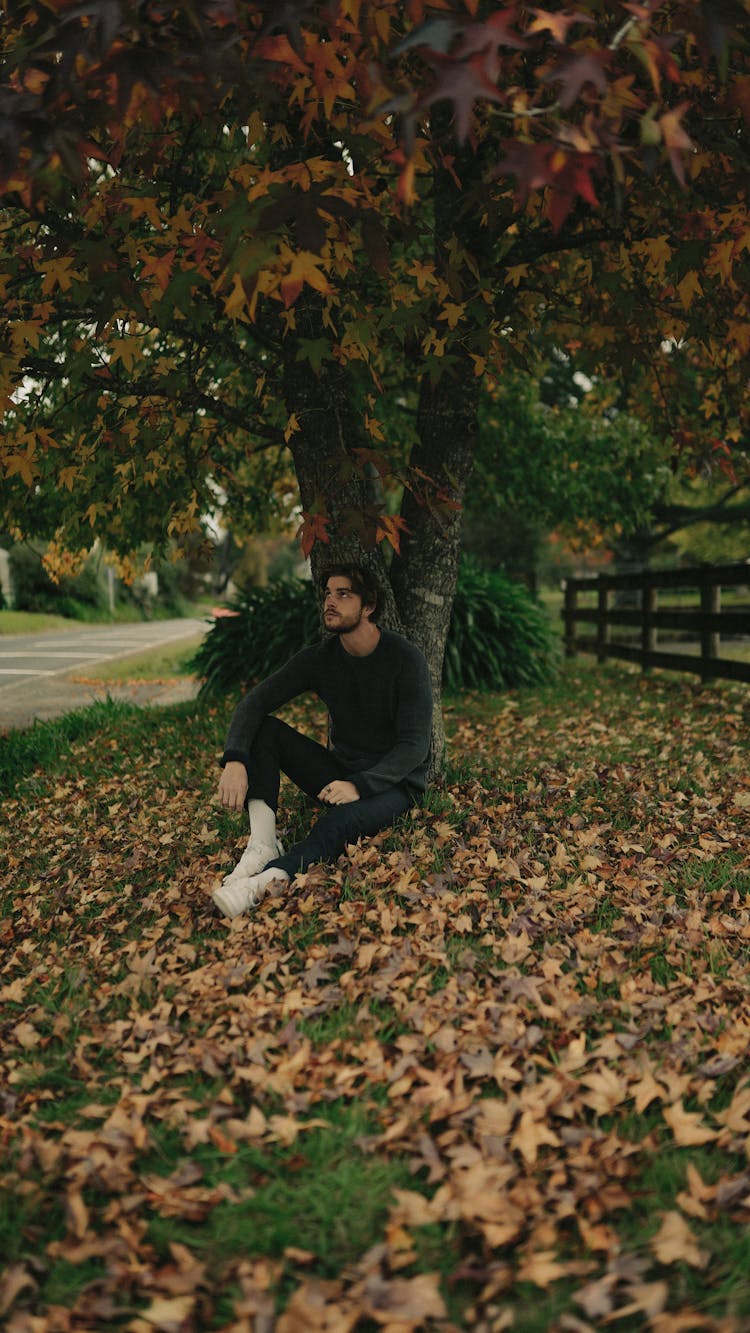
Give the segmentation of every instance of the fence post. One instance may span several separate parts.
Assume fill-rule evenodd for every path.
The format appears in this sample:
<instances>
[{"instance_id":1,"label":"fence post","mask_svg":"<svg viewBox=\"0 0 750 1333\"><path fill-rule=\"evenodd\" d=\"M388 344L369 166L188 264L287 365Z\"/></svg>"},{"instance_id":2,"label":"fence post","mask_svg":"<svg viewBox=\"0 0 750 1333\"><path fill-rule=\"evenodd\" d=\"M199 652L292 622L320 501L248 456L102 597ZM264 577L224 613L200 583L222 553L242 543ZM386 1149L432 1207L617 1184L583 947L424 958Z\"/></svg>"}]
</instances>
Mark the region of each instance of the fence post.
<instances>
[{"instance_id":1,"label":"fence post","mask_svg":"<svg viewBox=\"0 0 750 1333\"><path fill-rule=\"evenodd\" d=\"M643 571L642 608L642 617L641 636L642 670L647 672L651 669L646 656L655 651L657 635L655 626L653 625L652 616L656 606L656 590L650 571Z\"/></svg>"},{"instance_id":2,"label":"fence post","mask_svg":"<svg viewBox=\"0 0 750 1333\"><path fill-rule=\"evenodd\" d=\"M600 574L597 595L597 661L602 664L607 658L607 647L609 640L609 625L607 621L607 613L609 609L609 598L610 590Z\"/></svg>"},{"instance_id":3,"label":"fence post","mask_svg":"<svg viewBox=\"0 0 750 1333\"><path fill-rule=\"evenodd\" d=\"M568 658L576 655L576 637L575 614L577 607L577 588L574 580L566 579L564 586L564 612L563 610L565 629L565 653Z\"/></svg>"},{"instance_id":4,"label":"fence post","mask_svg":"<svg viewBox=\"0 0 750 1333\"><path fill-rule=\"evenodd\" d=\"M704 627L701 631L701 679L705 684L713 678L711 662L719 656L719 649L720 637L719 632L708 627ZM719 613L721 604L721 590L720 585L713 583L701 585L700 591L701 611L703 615Z\"/></svg>"}]
</instances>

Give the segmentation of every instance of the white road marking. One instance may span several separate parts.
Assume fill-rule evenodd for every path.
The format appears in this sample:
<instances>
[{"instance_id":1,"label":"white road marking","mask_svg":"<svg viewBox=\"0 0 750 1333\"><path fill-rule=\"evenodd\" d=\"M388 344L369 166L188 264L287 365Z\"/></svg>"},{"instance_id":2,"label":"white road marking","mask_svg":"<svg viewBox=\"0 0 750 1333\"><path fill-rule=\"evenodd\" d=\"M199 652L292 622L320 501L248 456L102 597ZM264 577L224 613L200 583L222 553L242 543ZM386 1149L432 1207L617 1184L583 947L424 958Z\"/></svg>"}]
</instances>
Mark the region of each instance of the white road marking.
<instances>
[{"instance_id":1,"label":"white road marking","mask_svg":"<svg viewBox=\"0 0 750 1333\"><path fill-rule=\"evenodd\" d=\"M0 675L12 675L52 676L58 674L56 671L42 671L32 670L28 668L4 668L0 667Z\"/></svg>"},{"instance_id":2,"label":"white road marking","mask_svg":"<svg viewBox=\"0 0 750 1333\"><path fill-rule=\"evenodd\" d=\"M32 654L38 658L73 658L77 660L99 660L100 656L98 652L93 653L89 652L83 653L66 650L56 650L36 651ZM0 661L12 658L27 658L32 655L30 651L22 652L4 651L0 648Z\"/></svg>"}]
</instances>

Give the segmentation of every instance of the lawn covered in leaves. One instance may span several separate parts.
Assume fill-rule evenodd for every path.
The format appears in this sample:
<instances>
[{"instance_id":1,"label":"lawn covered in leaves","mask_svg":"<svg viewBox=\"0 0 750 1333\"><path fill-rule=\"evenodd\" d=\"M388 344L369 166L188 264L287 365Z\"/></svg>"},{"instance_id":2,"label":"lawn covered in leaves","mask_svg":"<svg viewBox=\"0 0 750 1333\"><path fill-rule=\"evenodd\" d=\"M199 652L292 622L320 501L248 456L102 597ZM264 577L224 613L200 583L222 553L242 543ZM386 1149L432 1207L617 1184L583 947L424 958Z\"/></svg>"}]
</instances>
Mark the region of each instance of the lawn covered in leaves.
<instances>
[{"instance_id":1,"label":"lawn covered in leaves","mask_svg":"<svg viewBox=\"0 0 750 1333\"><path fill-rule=\"evenodd\" d=\"M0 1130L3 1138L0 1315L10 1333L104 1329L262 1333L436 1330L747 1330L750 1326L750 842L746 690L573 664L550 690L450 701L451 774L421 810L335 866L314 868L289 892L230 924L214 915L208 893L245 844L245 828L213 800L228 709L112 710L104 726L22 780L3 804ZM293 837L310 815L288 790L280 819ZM309 729L316 713L306 704L286 713Z\"/></svg>"}]
</instances>

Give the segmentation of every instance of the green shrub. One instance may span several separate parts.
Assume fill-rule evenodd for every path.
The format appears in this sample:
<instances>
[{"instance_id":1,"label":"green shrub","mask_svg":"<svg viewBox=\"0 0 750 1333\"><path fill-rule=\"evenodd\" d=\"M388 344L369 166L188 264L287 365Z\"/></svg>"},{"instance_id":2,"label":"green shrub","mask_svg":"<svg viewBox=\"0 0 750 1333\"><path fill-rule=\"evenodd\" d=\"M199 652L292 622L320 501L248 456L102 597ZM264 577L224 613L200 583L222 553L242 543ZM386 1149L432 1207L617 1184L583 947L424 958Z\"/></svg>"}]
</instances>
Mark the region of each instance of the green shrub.
<instances>
[{"instance_id":1,"label":"green shrub","mask_svg":"<svg viewBox=\"0 0 750 1333\"><path fill-rule=\"evenodd\" d=\"M443 682L446 689L501 689L540 684L553 674L557 658L556 641L546 614L523 587L499 573L485 571L468 562L461 565L444 663ZM299 649L318 640L321 635L319 612L310 583L288 578L264 588L251 589L235 596L229 609L237 614L218 617L188 667L203 679L202 694L218 695L252 684L279 668Z\"/></svg>"},{"instance_id":2,"label":"green shrub","mask_svg":"<svg viewBox=\"0 0 750 1333\"><path fill-rule=\"evenodd\" d=\"M554 674L559 657L558 644L545 609L538 604L523 585L513 581L501 572L484 570L470 561L464 561L459 573L443 667L443 686L452 691L471 689L500 690L544 683Z\"/></svg>"},{"instance_id":3,"label":"green shrub","mask_svg":"<svg viewBox=\"0 0 750 1333\"><path fill-rule=\"evenodd\" d=\"M201 694L219 695L262 679L281 666L299 649L316 641L321 635L320 614L310 583L295 579L279 581L267 587L247 589L231 599L230 610L237 614L218 617L187 666L203 679Z\"/></svg>"}]
</instances>

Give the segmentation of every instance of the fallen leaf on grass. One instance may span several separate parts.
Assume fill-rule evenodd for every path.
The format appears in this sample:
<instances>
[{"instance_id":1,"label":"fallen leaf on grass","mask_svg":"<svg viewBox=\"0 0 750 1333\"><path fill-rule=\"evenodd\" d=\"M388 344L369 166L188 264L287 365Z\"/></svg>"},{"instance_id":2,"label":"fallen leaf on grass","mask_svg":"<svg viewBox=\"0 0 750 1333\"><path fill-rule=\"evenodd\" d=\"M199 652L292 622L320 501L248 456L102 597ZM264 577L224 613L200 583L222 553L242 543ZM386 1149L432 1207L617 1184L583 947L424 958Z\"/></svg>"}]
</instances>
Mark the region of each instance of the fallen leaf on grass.
<instances>
[{"instance_id":1,"label":"fallen leaf on grass","mask_svg":"<svg viewBox=\"0 0 750 1333\"><path fill-rule=\"evenodd\" d=\"M510 1138L510 1146L520 1152L526 1162L531 1165L536 1163L540 1146L556 1147L560 1146L560 1138L547 1124L545 1120L534 1116L532 1112L526 1110L522 1115L517 1129Z\"/></svg>"},{"instance_id":2,"label":"fallen leaf on grass","mask_svg":"<svg viewBox=\"0 0 750 1333\"><path fill-rule=\"evenodd\" d=\"M539 1287L544 1288L568 1275L570 1268L564 1263L560 1262L554 1251L539 1251L521 1260L517 1276L519 1281L529 1282Z\"/></svg>"},{"instance_id":3,"label":"fallen leaf on grass","mask_svg":"<svg viewBox=\"0 0 750 1333\"><path fill-rule=\"evenodd\" d=\"M35 1290L37 1285L35 1280L22 1263L13 1263L8 1266L0 1276L0 1316L5 1315L10 1309L20 1294L26 1290Z\"/></svg>"},{"instance_id":4,"label":"fallen leaf on grass","mask_svg":"<svg viewBox=\"0 0 750 1333\"><path fill-rule=\"evenodd\" d=\"M150 1333L153 1329L160 1333L183 1333L195 1307L195 1296L184 1295L175 1297L157 1296L146 1310L137 1318L129 1322L126 1326L128 1333Z\"/></svg>"},{"instance_id":5,"label":"fallen leaf on grass","mask_svg":"<svg viewBox=\"0 0 750 1333\"><path fill-rule=\"evenodd\" d=\"M427 1320L446 1318L446 1308L439 1290L439 1274L421 1274L412 1278L388 1279L374 1273L365 1282L362 1292L362 1312L381 1325L398 1327L400 1333L424 1327Z\"/></svg>"},{"instance_id":6,"label":"fallen leaf on grass","mask_svg":"<svg viewBox=\"0 0 750 1333\"><path fill-rule=\"evenodd\" d=\"M708 1251L701 1250L684 1217L678 1211L671 1211L664 1214L660 1229L651 1240L650 1245L659 1262L666 1265L682 1261L693 1267L704 1268L709 1259Z\"/></svg>"},{"instance_id":7,"label":"fallen leaf on grass","mask_svg":"<svg viewBox=\"0 0 750 1333\"><path fill-rule=\"evenodd\" d=\"M705 1125L700 1113L686 1111L681 1101L669 1107L665 1108L662 1114L665 1121L671 1129L676 1142L681 1146L696 1146L713 1141L718 1137L718 1132Z\"/></svg>"},{"instance_id":8,"label":"fallen leaf on grass","mask_svg":"<svg viewBox=\"0 0 750 1333\"><path fill-rule=\"evenodd\" d=\"M361 1307L342 1297L343 1285L340 1281L319 1281L308 1281L294 1292L285 1310L276 1323L276 1333L350 1333L360 1321Z\"/></svg>"}]
</instances>

